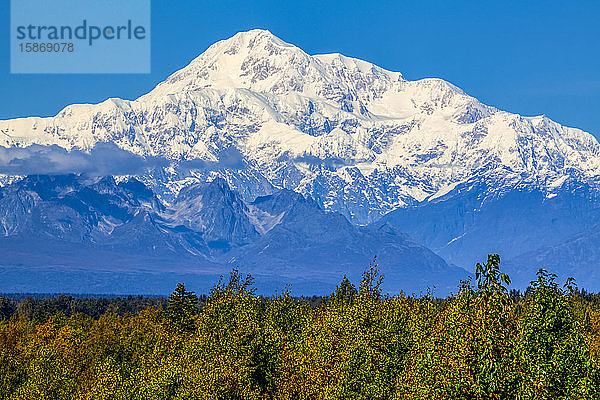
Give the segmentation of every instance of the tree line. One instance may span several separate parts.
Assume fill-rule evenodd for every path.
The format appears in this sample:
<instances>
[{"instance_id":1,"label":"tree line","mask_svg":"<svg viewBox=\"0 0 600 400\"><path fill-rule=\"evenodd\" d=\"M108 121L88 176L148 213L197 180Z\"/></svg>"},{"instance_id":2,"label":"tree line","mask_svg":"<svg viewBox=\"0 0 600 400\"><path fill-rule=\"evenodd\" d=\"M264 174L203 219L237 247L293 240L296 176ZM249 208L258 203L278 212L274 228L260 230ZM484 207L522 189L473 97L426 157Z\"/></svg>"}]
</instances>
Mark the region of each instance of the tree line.
<instances>
[{"instance_id":1,"label":"tree line","mask_svg":"<svg viewBox=\"0 0 600 400\"><path fill-rule=\"evenodd\" d=\"M198 296L180 283L168 299L128 298L119 309L119 299L104 299L95 303L66 297L49 300L4 300L0 307L12 309L0 324L0 399L481 399L600 399L600 303L597 296L580 291L571 279L559 286L556 276L541 268L525 294L506 289L511 279L500 271L500 257L491 254L486 262L477 264L473 281L462 282L457 294L441 299L428 296L383 295L381 276L375 263L367 269L357 287L345 277L328 298L296 299L285 293L267 299L256 295L252 278L234 270L228 278L217 283L208 296ZM21 306L21 302L39 302L35 308Z\"/></svg>"}]
</instances>

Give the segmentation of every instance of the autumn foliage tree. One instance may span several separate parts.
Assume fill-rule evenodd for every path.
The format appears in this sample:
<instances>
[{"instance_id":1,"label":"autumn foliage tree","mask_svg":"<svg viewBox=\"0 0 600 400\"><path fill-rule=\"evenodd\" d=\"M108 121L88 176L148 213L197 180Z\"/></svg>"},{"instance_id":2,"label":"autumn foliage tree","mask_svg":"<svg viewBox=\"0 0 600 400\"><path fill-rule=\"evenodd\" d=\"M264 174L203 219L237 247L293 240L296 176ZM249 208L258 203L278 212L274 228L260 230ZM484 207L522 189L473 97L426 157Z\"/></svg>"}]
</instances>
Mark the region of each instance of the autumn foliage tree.
<instances>
[{"instance_id":1,"label":"autumn foliage tree","mask_svg":"<svg viewBox=\"0 0 600 400\"><path fill-rule=\"evenodd\" d=\"M123 309L136 309L144 300L131 297L132 308L120 300L84 303L65 297L49 300L0 301L6 317L0 323L0 399L425 399L600 399L600 296L582 292L570 281L560 288L555 276L542 269L525 295L508 291L509 277L502 273L499 255L491 255L475 268L474 283L465 280L456 294L442 300L431 296L386 295L378 265L373 261L356 286L345 276L332 295L321 301L294 298L287 292L267 298L256 295L253 278L236 270L220 281L200 304L197 296L180 283L162 308L160 300L147 302L153 306L134 312L119 312ZM95 310L100 303L111 306L99 316ZM76 310L90 310L91 316Z\"/></svg>"}]
</instances>

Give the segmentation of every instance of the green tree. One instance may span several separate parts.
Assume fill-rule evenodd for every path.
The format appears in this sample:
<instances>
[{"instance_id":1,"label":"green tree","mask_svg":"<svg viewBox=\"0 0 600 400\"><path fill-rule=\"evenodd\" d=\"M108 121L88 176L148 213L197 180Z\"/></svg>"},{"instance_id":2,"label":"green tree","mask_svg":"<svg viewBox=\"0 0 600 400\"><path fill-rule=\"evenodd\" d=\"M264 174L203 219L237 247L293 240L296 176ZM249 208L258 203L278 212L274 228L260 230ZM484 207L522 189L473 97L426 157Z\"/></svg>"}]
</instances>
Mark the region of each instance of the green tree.
<instances>
[{"instance_id":1,"label":"green tree","mask_svg":"<svg viewBox=\"0 0 600 400\"><path fill-rule=\"evenodd\" d=\"M12 301L9 299L5 297L0 297L0 321L10 319L12 316L16 311L16 304Z\"/></svg>"},{"instance_id":2,"label":"green tree","mask_svg":"<svg viewBox=\"0 0 600 400\"><path fill-rule=\"evenodd\" d=\"M345 274L341 282L336 288L335 292L330 296L330 301L334 304L338 305L347 304L351 304L358 295L358 292L355 286L349 280Z\"/></svg>"},{"instance_id":3,"label":"green tree","mask_svg":"<svg viewBox=\"0 0 600 400\"><path fill-rule=\"evenodd\" d=\"M555 281L556 275L549 273L544 269L539 269L537 281L530 282L534 293L527 301L523 318L520 324L519 339L516 348L522 380L521 379L519 391L523 399L556 399L595 398L599 393L592 393L596 386L590 382L592 369L589 346L586 342L582 322L578 317L574 307L575 303L567 292L561 289ZM569 286L574 285L570 279Z\"/></svg>"},{"instance_id":4,"label":"green tree","mask_svg":"<svg viewBox=\"0 0 600 400\"><path fill-rule=\"evenodd\" d=\"M476 278L478 286L478 290L483 294L500 293L507 293L507 289L505 285L510 285L510 279L507 274L500 272L500 258L498 254L489 254L488 259L486 263L476 263Z\"/></svg>"},{"instance_id":5,"label":"green tree","mask_svg":"<svg viewBox=\"0 0 600 400\"><path fill-rule=\"evenodd\" d=\"M384 279L384 275L380 273L379 268L376 257L370 264L368 269L363 272L362 277L361 283L359 289L359 294L361 297L370 298L374 300L380 300L382 295L382 290L381 286Z\"/></svg>"},{"instance_id":6,"label":"green tree","mask_svg":"<svg viewBox=\"0 0 600 400\"><path fill-rule=\"evenodd\" d=\"M174 292L169 296L168 303L168 315L175 328L183 332L192 332L195 328L194 315L196 312L196 308L198 301L198 299L194 292L188 292L183 283L178 283L178 284Z\"/></svg>"}]
</instances>

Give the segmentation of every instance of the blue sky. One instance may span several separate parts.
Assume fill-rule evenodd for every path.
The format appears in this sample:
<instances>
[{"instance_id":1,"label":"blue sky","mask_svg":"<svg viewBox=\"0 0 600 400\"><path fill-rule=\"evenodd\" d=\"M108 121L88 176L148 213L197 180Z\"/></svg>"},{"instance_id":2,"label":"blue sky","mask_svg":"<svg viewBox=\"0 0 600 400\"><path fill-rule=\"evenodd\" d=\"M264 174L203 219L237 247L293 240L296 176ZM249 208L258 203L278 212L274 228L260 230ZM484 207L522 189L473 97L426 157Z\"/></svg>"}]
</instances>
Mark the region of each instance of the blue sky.
<instances>
[{"instance_id":1,"label":"blue sky","mask_svg":"<svg viewBox=\"0 0 600 400\"><path fill-rule=\"evenodd\" d=\"M529 115L545 114L566 125L578 127L600 136L600 2L584 0L575 2L530 0L525 2L493 1L383 1L372 3L361 1L243 1L154 0L152 4L152 74L143 75L10 75L9 70L9 0L1 0L0 13L4 19L0 46L0 119L34 115L46 116L55 114L66 105L78 102L95 103L110 97L133 99L150 90L171 73L185 65L215 41L229 37L241 30L266 28L283 39L300 47L310 54L336 52L367 60L388 69L402 72L407 79L439 77L449 81L486 103L508 111Z\"/></svg>"}]
</instances>

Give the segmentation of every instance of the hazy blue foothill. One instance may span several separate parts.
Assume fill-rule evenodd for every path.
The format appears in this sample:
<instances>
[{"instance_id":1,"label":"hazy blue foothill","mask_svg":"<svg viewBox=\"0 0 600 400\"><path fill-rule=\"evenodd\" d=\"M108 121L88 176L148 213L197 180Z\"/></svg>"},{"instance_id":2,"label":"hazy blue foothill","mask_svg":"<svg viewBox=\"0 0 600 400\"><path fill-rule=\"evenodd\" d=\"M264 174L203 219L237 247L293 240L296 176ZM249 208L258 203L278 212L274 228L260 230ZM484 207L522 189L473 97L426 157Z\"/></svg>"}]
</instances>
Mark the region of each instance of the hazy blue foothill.
<instances>
[{"instance_id":1,"label":"hazy blue foothill","mask_svg":"<svg viewBox=\"0 0 600 400\"><path fill-rule=\"evenodd\" d=\"M327 294L345 273L356 281L376 255L390 289L417 292L436 286L440 295L453 289L458 281L466 276L465 270L448 264L435 254L385 223L363 227L350 224L342 215L323 211L315 202L299 194L285 189L247 203L221 179L191 186L182 191L173 204L166 206L144 185L133 178L116 184L112 177L88 178L74 175L52 176L35 175L0 189L0 221L5 235L0 239L0 249L4 255L0 269L0 291L11 292L24 291L90 293L169 293L176 282L182 281L202 292L208 292L221 275L236 267L255 276L259 290L265 293L284 290L287 283L291 284L293 293L300 295Z\"/></svg>"},{"instance_id":2,"label":"hazy blue foothill","mask_svg":"<svg viewBox=\"0 0 600 400\"><path fill-rule=\"evenodd\" d=\"M530 278L541 266L557 274L563 279L574 277L584 288L599 288L600 281L597 267L600 263L600 233L600 198L597 190L588 184L573 181L565 183L557 193L550 198L538 188L525 186L503 193L490 194L484 183L459 186L443 197L407 208L395 210L384 216L382 220L401 228L419 242L430 248L449 262L467 268L478 262L485 253L497 253L502 255L503 268L511 274L513 285L523 288L529 284Z\"/></svg>"}]
</instances>

